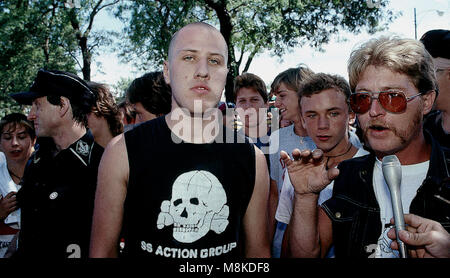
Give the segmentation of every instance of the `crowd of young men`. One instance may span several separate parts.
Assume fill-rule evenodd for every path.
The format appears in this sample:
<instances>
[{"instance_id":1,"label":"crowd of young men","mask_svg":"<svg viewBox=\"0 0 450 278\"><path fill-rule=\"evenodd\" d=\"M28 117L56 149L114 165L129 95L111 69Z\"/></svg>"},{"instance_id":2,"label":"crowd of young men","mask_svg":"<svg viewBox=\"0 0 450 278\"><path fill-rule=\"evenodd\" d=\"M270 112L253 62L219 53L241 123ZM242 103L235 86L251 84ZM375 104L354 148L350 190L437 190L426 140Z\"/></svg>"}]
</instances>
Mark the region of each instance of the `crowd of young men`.
<instances>
[{"instance_id":1,"label":"crowd of young men","mask_svg":"<svg viewBox=\"0 0 450 278\"><path fill-rule=\"evenodd\" d=\"M438 93L449 94L447 89L438 88L433 59L420 41L385 37L371 40L354 50L348 63L349 83L340 76L313 72L304 65L278 74L271 87L281 119L291 121L293 125L273 130L267 124L267 93L259 77L247 73L236 78L235 87L236 110L243 124L243 133L237 133L231 143L226 136L234 131L222 126L222 115L217 109L227 78L228 47L221 33L214 27L205 23L190 23L173 34L162 76L170 91L170 106L165 100L163 112L152 112L151 98L130 98L137 111L153 113L148 120L113 138L106 147L99 165L91 165L90 160L93 138L86 129L86 116L95 103L96 96L88 84L76 76L62 72L40 70L29 92L12 95L21 104L32 104L29 119L34 121L37 137L51 137L53 144L43 144L32 157L23 179L23 185L17 196L22 215L17 256L36 256L127 257L146 256L158 258L234 258L239 257L262 258L286 256L301 257L398 257L396 235L391 231L393 214L389 190L381 170L381 160L388 155L396 155L402 166L401 194L407 227L399 236L410 248L410 257L450 257L450 213L449 152L424 127L424 119L432 110ZM437 62L440 66L439 82L448 87L449 59L441 57ZM356 117L362 138L357 138L350 125ZM136 81L129 89L130 94L143 88ZM446 117L440 121L447 125Z\"/></svg>"}]
</instances>

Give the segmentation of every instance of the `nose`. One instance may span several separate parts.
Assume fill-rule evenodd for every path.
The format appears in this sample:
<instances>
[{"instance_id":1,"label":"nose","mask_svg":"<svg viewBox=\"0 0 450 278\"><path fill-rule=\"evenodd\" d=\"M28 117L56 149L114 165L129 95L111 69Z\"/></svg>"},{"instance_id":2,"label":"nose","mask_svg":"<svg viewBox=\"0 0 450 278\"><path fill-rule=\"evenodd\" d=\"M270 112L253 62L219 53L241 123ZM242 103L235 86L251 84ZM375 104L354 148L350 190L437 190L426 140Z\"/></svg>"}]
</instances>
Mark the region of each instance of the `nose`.
<instances>
[{"instance_id":1,"label":"nose","mask_svg":"<svg viewBox=\"0 0 450 278\"><path fill-rule=\"evenodd\" d=\"M369 111L369 115L372 117L376 117L382 115L386 113L384 109L381 105L378 98L376 98L372 97L372 98Z\"/></svg>"},{"instance_id":2,"label":"nose","mask_svg":"<svg viewBox=\"0 0 450 278\"><path fill-rule=\"evenodd\" d=\"M19 145L19 144L17 136L12 136L12 138L11 142L12 146L16 146Z\"/></svg>"},{"instance_id":3,"label":"nose","mask_svg":"<svg viewBox=\"0 0 450 278\"><path fill-rule=\"evenodd\" d=\"M207 59L200 59L198 63L197 64L195 75L195 78L200 79L209 79L209 68Z\"/></svg>"},{"instance_id":4,"label":"nose","mask_svg":"<svg viewBox=\"0 0 450 278\"><path fill-rule=\"evenodd\" d=\"M329 119L326 117L319 117L318 123L318 127L319 129L324 130L329 129Z\"/></svg>"},{"instance_id":5,"label":"nose","mask_svg":"<svg viewBox=\"0 0 450 278\"><path fill-rule=\"evenodd\" d=\"M247 100L245 103L241 104L241 108L245 110L246 110L252 106L250 104Z\"/></svg>"},{"instance_id":6,"label":"nose","mask_svg":"<svg viewBox=\"0 0 450 278\"><path fill-rule=\"evenodd\" d=\"M27 119L30 121L34 121L36 118L36 108L35 104L33 104L28 114Z\"/></svg>"}]
</instances>

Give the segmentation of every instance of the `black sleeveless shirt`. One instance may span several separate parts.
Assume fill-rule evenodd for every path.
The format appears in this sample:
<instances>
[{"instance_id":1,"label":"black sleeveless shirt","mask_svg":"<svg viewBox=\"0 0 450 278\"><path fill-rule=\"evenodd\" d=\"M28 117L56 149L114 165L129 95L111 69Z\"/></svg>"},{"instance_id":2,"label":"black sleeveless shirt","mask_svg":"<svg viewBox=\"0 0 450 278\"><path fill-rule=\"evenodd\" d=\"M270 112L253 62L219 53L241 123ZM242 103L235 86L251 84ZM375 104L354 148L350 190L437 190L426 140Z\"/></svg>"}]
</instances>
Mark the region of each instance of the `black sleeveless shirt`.
<instances>
[{"instance_id":1,"label":"black sleeveless shirt","mask_svg":"<svg viewBox=\"0 0 450 278\"><path fill-rule=\"evenodd\" d=\"M243 218L252 194L255 180L255 155L253 145L249 143L221 143L216 141L208 144L175 143L164 116L144 123L125 133L125 139L129 163L129 178L125 203L122 233L125 244L122 256L155 256L161 258L207 258L219 256L238 256L242 250L240 235L242 231ZM227 129L222 135L234 132Z\"/></svg>"}]
</instances>

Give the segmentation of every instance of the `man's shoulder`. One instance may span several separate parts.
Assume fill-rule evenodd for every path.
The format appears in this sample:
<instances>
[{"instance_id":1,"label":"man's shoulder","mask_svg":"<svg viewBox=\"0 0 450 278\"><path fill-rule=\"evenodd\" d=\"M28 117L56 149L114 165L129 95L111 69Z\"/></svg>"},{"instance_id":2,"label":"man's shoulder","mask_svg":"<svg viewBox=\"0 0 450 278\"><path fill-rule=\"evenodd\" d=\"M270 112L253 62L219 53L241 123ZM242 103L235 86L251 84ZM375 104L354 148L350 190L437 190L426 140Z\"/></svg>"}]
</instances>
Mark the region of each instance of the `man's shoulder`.
<instances>
[{"instance_id":1,"label":"man's shoulder","mask_svg":"<svg viewBox=\"0 0 450 278\"><path fill-rule=\"evenodd\" d=\"M364 167L366 167L374 161L374 157L368 152L364 152L358 151L358 152L363 155L357 156L355 155L353 158L340 162L338 167L341 171L345 169L346 170L358 170Z\"/></svg>"}]
</instances>

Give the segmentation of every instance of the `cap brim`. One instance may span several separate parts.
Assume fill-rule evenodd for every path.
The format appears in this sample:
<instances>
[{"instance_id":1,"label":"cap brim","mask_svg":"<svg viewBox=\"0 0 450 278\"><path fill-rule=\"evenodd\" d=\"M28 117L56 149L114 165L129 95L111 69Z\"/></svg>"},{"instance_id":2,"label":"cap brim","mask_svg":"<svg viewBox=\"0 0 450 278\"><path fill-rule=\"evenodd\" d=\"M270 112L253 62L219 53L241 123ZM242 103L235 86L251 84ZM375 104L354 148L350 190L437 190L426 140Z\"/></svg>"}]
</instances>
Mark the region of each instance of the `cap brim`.
<instances>
[{"instance_id":1,"label":"cap brim","mask_svg":"<svg viewBox=\"0 0 450 278\"><path fill-rule=\"evenodd\" d=\"M20 104L23 105L32 105L33 100L37 98L43 96L36 92L28 91L27 92L23 92L12 94L10 94L11 97Z\"/></svg>"}]
</instances>

